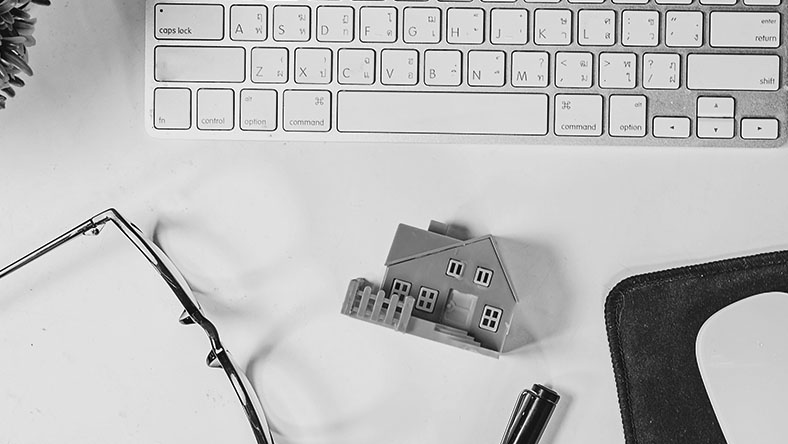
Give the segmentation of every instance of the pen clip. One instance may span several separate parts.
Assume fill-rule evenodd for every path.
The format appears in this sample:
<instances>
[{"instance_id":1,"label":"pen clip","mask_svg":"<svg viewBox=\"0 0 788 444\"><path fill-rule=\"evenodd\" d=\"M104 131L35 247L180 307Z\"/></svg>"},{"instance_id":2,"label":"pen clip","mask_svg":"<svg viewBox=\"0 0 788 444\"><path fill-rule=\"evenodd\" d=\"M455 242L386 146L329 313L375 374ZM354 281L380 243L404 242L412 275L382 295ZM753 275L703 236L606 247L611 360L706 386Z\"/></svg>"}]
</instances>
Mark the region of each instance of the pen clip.
<instances>
[{"instance_id":1,"label":"pen clip","mask_svg":"<svg viewBox=\"0 0 788 444\"><path fill-rule=\"evenodd\" d=\"M523 416L528 407L526 401L529 397L534 398L538 395L532 391L526 388L519 396L511 415L503 438L500 444L515 444L515 440L518 434L518 431L521 426L521 421L519 421Z\"/></svg>"}]
</instances>

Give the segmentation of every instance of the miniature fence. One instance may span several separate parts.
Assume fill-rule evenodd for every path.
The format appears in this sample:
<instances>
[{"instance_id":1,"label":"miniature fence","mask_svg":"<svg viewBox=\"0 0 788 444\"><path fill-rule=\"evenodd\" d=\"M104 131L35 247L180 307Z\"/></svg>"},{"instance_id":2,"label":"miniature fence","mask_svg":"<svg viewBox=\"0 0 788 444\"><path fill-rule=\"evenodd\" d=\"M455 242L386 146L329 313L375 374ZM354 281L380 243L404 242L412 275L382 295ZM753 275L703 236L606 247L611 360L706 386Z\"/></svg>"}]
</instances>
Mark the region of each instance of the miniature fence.
<instances>
[{"instance_id":1,"label":"miniature fence","mask_svg":"<svg viewBox=\"0 0 788 444\"><path fill-rule=\"evenodd\" d=\"M401 332L405 332L410 321L415 302L412 296L401 297L398 293L388 297L383 290L373 293L370 285L363 279L355 279L350 282L341 313L394 329Z\"/></svg>"}]
</instances>

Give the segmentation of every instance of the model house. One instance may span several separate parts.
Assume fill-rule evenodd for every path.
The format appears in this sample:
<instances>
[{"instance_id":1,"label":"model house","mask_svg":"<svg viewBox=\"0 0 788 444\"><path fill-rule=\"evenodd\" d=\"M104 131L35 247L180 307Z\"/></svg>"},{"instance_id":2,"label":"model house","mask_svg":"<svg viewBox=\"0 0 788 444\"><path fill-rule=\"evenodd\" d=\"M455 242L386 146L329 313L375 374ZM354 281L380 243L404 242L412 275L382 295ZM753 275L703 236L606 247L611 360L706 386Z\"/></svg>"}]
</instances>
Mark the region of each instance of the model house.
<instances>
[{"instance_id":1,"label":"model house","mask_svg":"<svg viewBox=\"0 0 788 444\"><path fill-rule=\"evenodd\" d=\"M433 340L495 356L501 352L510 327L517 298L493 236L486 236L466 240L451 234L452 227L432 221L429 231L401 224L398 228L385 263L386 272L379 290L375 294L365 280L357 279L351 282L343 309L345 314Z\"/></svg>"}]
</instances>

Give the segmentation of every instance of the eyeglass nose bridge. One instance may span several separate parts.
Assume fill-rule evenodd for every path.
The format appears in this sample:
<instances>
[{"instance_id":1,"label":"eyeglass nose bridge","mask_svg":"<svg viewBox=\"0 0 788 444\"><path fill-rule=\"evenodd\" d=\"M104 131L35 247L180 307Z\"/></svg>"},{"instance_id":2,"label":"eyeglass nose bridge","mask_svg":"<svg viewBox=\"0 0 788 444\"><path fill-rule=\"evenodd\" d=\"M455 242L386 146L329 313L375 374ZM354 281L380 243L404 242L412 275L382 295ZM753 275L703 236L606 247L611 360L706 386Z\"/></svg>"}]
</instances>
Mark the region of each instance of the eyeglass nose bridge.
<instances>
[{"instance_id":1,"label":"eyeglass nose bridge","mask_svg":"<svg viewBox=\"0 0 788 444\"><path fill-rule=\"evenodd\" d=\"M218 358L216 351L213 348L208 354L206 358L206 365L211 368L223 368ZM178 320L181 325L193 325L197 323L191 315L184 309L180 316Z\"/></svg>"}]
</instances>

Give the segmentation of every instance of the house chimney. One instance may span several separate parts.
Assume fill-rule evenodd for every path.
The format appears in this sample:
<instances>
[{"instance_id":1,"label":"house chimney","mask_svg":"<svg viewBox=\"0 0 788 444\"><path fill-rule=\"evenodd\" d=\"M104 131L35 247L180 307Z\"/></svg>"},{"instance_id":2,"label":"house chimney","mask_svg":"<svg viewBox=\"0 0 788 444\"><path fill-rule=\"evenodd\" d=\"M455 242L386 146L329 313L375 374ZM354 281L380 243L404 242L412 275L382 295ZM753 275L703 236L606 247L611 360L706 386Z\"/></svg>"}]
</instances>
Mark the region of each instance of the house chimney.
<instances>
[{"instance_id":1,"label":"house chimney","mask_svg":"<svg viewBox=\"0 0 788 444\"><path fill-rule=\"evenodd\" d=\"M448 236L449 228L447 224L433 220L431 220L429 226L428 231L441 235Z\"/></svg>"},{"instance_id":2,"label":"house chimney","mask_svg":"<svg viewBox=\"0 0 788 444\"><path fill-rule=\"evenodd\" d=\"M467 227L450 224L447 224L432 220L427 231L462 241L470 239L469 233Z\"/></svg>"}]
</instances>

